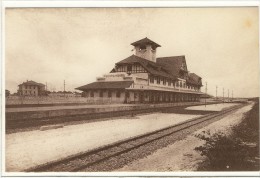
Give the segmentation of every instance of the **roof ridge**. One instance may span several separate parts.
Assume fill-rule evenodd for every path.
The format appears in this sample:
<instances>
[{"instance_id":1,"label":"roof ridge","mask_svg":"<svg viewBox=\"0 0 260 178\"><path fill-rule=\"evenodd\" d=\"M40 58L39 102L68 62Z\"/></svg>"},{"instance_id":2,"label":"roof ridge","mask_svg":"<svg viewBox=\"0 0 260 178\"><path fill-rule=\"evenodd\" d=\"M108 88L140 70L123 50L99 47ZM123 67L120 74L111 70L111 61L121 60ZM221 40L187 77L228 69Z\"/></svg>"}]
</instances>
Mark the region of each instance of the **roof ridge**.
<instances>
[{"instance_id":1,"label":"roof ridge","mask_svg":"<svg viewBox=\"0 0 260 178\"><path fill-rule=\"evenodd\" d=\"M158 59L168 58L177 57L185 57L185 55L180 55L178 56L171 56L161 57L155 58Z\"/></svg>"}]
</instances>

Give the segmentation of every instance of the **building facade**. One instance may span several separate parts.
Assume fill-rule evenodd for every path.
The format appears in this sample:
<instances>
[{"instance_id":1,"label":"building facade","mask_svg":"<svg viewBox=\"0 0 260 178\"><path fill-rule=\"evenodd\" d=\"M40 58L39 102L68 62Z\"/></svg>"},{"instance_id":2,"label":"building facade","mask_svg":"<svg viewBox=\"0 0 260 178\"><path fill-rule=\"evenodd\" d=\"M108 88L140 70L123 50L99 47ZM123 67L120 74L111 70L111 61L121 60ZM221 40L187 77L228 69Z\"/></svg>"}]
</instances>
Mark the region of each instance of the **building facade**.
<instances>
[{"instance_id":1,"label":"building facade","mask_svg":"<svg viewBox=\"0 0 260 178\"><path fill-rule=\"evenodd\" d=\"M26 80L28 81L24 82L23 83L18 85L18 92L17 90L18 95L23 96L39 96L46 95L45 85L41 83L37 83L37 82L31 80L31 81Z\"/></svg>"},{"instance_id":2,"label":"building facade","mask_svg":"<svg viewBox=\"0 0 260 178\"><path fill-rule=\"evenodd\" d=\"M198 74L188 72L185 56L177 56L156 58L156 50L160 45L147 38L145 38L130 44L134 46L135 51L135 55L132 55L127 58L122 60L115 64L115 66L110 73L97 78L97 81L77 88L76 89L83 91L85 97L103 99L105 100L110 99L119 103L148 103L171 102L198 101L202 93L200 89L202 85L202 78L197 75Z\"/></svg>"}]
</instances>

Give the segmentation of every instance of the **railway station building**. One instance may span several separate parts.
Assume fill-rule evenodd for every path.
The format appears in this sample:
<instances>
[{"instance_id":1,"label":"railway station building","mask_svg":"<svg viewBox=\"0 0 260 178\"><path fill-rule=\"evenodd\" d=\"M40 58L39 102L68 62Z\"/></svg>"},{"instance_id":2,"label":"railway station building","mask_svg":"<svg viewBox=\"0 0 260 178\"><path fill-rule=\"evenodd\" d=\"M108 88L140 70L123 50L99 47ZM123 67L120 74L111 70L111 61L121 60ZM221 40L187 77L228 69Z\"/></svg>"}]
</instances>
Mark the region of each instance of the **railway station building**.
<instances>
[{"instance_id":1,"label":"railway station building","mask_svg":"<svg viewBox=\"0 0 260 178\"><path fill-rule=\"evenodd\" d=\"M83 96L87 97L94 100L98 100L111 101L115 103L149 103L172 102L192 102L199 101L200 97L203 93L201 92L202 78L196 74L188 72L185 56L181 56L161 57L157 58L156 55L157 48L162 46L147 38L145 38L130 44L134 46L135 54L128 57L116 63L114 68L109 73L97 78L96 82L90 83L75 89L83 91Z\"/></svg>"}]
</instances>

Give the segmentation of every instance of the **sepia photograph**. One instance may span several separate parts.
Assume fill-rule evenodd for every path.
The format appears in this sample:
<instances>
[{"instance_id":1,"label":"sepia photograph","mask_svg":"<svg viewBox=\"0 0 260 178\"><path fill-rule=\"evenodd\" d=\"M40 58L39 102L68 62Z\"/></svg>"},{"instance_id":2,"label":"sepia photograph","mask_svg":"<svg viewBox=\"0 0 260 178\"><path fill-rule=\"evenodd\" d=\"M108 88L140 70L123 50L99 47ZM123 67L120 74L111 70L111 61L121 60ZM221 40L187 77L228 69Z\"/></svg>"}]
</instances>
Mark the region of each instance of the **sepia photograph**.
<instances>
[{"instance_id":1,"label":"sepia photograph","mask_svg":"<svg viewBox=\"0 0 260 178\"><path fill-rule=\"evenodd\" d=\"M4 76L3 80L4 86L2 114L4 142L3 158L5 163L2 167L5 173L82 173L105 172L111 173L158 172L224 172L241 171L260 172L259 134L259 6L212 7L59 7L6 7L4 13Z\"/></svg>"}]
</instances>

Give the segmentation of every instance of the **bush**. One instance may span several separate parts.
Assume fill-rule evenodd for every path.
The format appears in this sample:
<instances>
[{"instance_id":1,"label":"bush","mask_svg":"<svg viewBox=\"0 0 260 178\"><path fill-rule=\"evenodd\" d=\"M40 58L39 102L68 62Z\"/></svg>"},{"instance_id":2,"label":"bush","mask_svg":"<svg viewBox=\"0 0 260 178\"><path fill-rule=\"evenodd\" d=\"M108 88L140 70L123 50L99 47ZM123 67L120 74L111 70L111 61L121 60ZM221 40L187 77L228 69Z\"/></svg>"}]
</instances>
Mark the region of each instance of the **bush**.
<instances>
[{"instance_id":1,"label":"bush","mask_svg":"<svg viewBox=\"0 0 260 178\"><path fill-rule=\"evenodd\" d=\"M195 136L205 141L205 144L194 149L202 155L207 157L207 161L199 166L199 170L216 171L259 171L259 103L257 99L257 101L251 110L245 114L245 116L241 123L237 126L233 127L231 135L227 136L223 132L212 134L208 131L201 134Z\"/></svg>"},{"instance_id":2,"label":"bush","mask_svg":"<svg viewBox=\"0 0 260 178\"><path fill-rule=\"evenodd\" d=\"M205 144L201 146L195 148L196 151L199 151L202 156L206 156L208 159L208 163L206 167L207 168L200 167L201 170L205 169L209 171L225 171L229 170L232 171L236 170L240 170L245 167L244 162L245 164L245 160L247 160L248 152L245 146L241 140L239 139L234 138L230 138L224 135L224 133L216 133L212 135L208 132L204 132L203 134L195 135L199 138L205 141Z\"/></svg>"}]
</instances>

